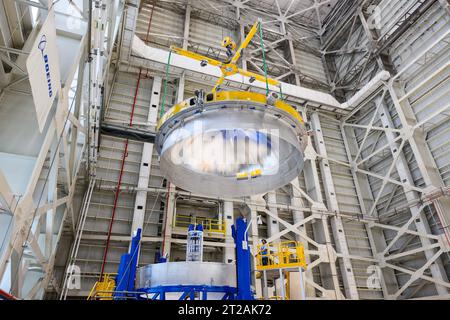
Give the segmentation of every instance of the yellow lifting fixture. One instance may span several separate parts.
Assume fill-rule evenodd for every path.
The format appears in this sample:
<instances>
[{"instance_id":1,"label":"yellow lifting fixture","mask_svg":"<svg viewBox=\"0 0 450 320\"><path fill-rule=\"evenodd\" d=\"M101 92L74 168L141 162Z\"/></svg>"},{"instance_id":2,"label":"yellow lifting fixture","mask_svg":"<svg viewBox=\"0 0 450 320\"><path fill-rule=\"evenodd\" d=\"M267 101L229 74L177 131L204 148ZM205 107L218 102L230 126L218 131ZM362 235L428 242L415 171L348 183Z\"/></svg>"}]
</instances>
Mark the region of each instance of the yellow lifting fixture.
<instances>
[{"instance_id":1,"label":"yellow lifting fixture","mask_svg":"<svg viewBox=\"0 0 450 320\"><path fill-rule=\"evenodd\" d=\"M227 48L227 56L229 57L226 62L221 62L196 53L173 46L171 46L171 49L174 53L200 61L202 66L211 65L219 67L222 71L222 75L218 80L212 90L212 93L216 92L219 87L224 81L226 77L236 74L241 74L242 76L249 77L251 82L257 81L266 82L271 85L276 86L280 85L279 81L251 72L242 69L237 66L237 63L241 56L243 51L248 45L257 32L261 21L257 21L253 26L248 34L237 50L234 52L237 45L229 36L225 38L222 43L222 47ZM234 53L233 57L230 53Z\"/></svg>"}]
</instances>

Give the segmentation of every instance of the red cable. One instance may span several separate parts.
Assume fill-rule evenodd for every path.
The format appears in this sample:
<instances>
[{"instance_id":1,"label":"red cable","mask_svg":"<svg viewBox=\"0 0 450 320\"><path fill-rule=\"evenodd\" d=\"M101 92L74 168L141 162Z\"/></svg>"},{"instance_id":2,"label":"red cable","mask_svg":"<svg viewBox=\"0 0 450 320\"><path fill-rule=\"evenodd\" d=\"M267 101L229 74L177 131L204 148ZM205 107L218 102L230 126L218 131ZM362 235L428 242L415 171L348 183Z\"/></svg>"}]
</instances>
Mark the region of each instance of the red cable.
<instances>
[{"instance_id":1,"label":"red cable","mask_svg":"<svg viewBox=\"0 0 450 320\"><path fill-rule=\"evenodd\" d=\"M149 40L149 35L152 19L155 6L155 3L154 5L153 3L152 8L151 14L149 19L149 23L146 36L145 43L148 44ZM155 2L156 4L156 1Z\"/></svg>"},{"instance_id":2,"label":"red cable","mask_svg":"<svg viewBox=\"0 0 450 320\"><path fill-rule=\"evenodd\" d=\"M16 300L18 299L14 296L8 293L1 289L0 290L0 297L4 297L7 300Z\"/></svg>"},{"instance_id":3,"label":"red cable","mask_svg":"<svg viewBox=\"0 0 450 320\"><path fill-rule=\"evenodd\" d=\"M100 282L103 277L106 260L109 249L110 240L111 236L112 228L115 216L122 180L124 166L128 151L129 140L126 138L124 150L122 157L121 167L118 181L117 186L115 192L114 202L112 210L111 220L110 220L107 238L103 258L100 276ZM133 123L134 114L139 88L141 77L142 69L140 68L136 87L134 95L133 103L130 118L129 126L131 127Z\"/></svg>"},{"instance_id":4,"label":"red cable","mask_svg":"<svg viewBox=\"0 0 450 320\"><path fill-rule=\"evenodd\" d=\"M117 186L115 192L114 202L113 206L111 219L110 221L106 243L103 258L100 276L100 282L103 277L106 260L109 248L111 234L117 206L118 198L120 193L120 189L122 181L123 171L126 157L127 157L128 148L129 140L127 139L125 143L124 151L122 157L121 167L118 181ZM139 68L139 73L133 101L133 104L131 112L129 126L131 127L133 123L136 102L141 78L142 68ZM148 43L149 34L155 5L153 4L148 26L146 38L146 43ZM148 77L148 74L145 75Z\"/></svg>"}]
</instances>

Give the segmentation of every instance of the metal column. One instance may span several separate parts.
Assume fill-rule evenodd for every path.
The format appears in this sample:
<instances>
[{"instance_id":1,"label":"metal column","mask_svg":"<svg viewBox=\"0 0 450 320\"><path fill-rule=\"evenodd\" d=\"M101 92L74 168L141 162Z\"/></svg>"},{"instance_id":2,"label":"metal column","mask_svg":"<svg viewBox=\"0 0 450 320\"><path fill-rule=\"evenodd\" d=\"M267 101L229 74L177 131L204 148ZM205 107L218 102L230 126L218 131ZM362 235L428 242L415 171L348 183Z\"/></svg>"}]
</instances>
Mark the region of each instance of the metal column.
<instances>
[{"instance_id":1,"label":"metal column","mask_svg":"<svg viewBox=\"0 0 450 320\"><path fill-rule=\"evenodd\" d=\"M278 221L271 216L267 215L267 227L268 237L272 237L274 235L279 233L280 231L279 225ZM267 198L266 202L270 212L275 216L278 217L278 210L276 206L277 202L276 195L275 191L272 191L267 194ZM280 241L279 237L272 242L278 242Z\"/></svg>"},{"instance_id":2,"label":"metal column","mask_svg":"<svg viewBox=\"0 0 450 320\"><path fill-rule=\"evenodd\" d=\"M320 162L323 182L329 210L336 213L339 213L339 208L337 200L336 193L329 163L322 130L318 113L313 113L311 116L311 122L314 130L317 153L323 158ZM341 218L337 216L331 217L331 224L337 251L343 254L343 258L340 261L343 279L348 299L358 299L359 295L357 289L356 282L350 259L348 258L349 254L344 230ZM328 225L324 223L325 230L328 230ZM332 261L330 261L330 265L333 265ZM325 232L326 235L329 232Z\"/></svg>"},{"instance_id":3,"label":"metal column","mask_svg":"<svg viewBox=\"0 0 450 320\"><path fill-rule=\"evenodd\" d=\"M232 201L224 201L223 205L223 209L225 225L226 230L225 231L225 241L226 245L224 251L224 263L234 263L236 258L235 254L234 241L232 237L232 230L231 228L234 222L233 203Z\"/></svg>"},{"instance_id":4,"label":"metal column","mask_svg":"<svg viewBox=\"0 0 450 320\"><path fill-rule=\"evenodd\" d=\"M151 171L151 167L153 151L153 143L144 143L142 151L138 183L138 188L146 188L148 187ZM137 229L144 230L144 221L147 198L147 192L138 190L136 194L131 233L133 235ZM160 96L162 81L161 77L154 77L153 79L152 90L149 109L148 117L147 119L148 123L156 123L157 119L157 113L160 100Z\"/></svg>"}]
</instances>

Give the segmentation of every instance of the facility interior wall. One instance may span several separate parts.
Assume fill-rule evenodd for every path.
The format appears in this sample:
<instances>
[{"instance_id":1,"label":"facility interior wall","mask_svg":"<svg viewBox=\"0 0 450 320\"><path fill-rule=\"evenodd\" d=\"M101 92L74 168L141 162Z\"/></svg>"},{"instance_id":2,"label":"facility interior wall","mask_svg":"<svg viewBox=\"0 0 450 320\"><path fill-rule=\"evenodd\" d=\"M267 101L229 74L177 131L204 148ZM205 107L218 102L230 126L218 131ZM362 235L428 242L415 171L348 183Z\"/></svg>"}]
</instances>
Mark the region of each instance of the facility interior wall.
<instances>
[{"instance_id":1,"label":"facility interior wall","mask_svg":"<svg viewBox=\"0 0 450 320\"><path fill-rule=\"evenodd\" d=\"M438 170L444 186L448 186L448 168L450 161L448 143L450 133L447 111L436 114L438 110L448 104L450 88L448 63L450 18L447 11L442 7L438 0L416 20L408 29L395 39L387 50L389 56L388 67L393 75L401 71L399 81L406 92L414 91L407 98L415 119L419 123L425 121L421 129L425 138L426 146L432 154L433 163L426 164L431 167L435 166ZM335 79L344 81L349 70L359 62L369 66L373 65L373 69L367 67L355 85L361 87L371 79L372 70L382 70L374 57L368 55L370 48L370 41L360 22L356 20L354 33L349 35L342 30L341 42L336 40L334 50L367 47L367 52L346 55L344 59L333 57L340 67L335 74ZM406 196L403 188L393 185L388 185L381 194L375 212L382 223L393 226L400 226L406 223L411 216L410 208L412 205ZM379 5L382 29L370 34L380 46L398 31L406 14L412 13L425 3L422 1L381 1ZM389 143L385 134L373 131L365 138L366 131L360 127L353 130L357 145L362 148L361 157L368 157L373 151L383 147ZM415 154L408 142L402 150L407 162L407 169L411 175L413 187L427 187ZM392 154L386 150L364 163L365 170L381 175L385 175L394 161ZM367 103L367 107L362 108L351 119L351 125L368 126L376 109L377 103ZM431 233L442 236L444 228L433 206L429 206L424 212ZM399 130L404 129L400 116L389 94L385 97L386 111L394 129ZM434 286L423 282L405 290L404 296L409 297L413 296L422 297L436 294ZM392 248L392 253L416 249L422 246L418 237L402 237ZM422 252L396 262L415 270L428 261ZM367 177L370 188L370 198L376 199L383 185L381 180L372 176ZM410 279L409 275L396 271L396 277L400 287ZM444 253L441 257L443 267L449 276L449 255ZM397 233L385 229L384 234L387 241L393 240ZM424 60L413 62L423 50L428 50ZM372 126L384 127L378 115ZM397 170L392 170L391 179L400 180ZM350 85L346 92L347 96L353 94L354 87ZM442 41L434 45L436 41L443 37Z\"/></svg>"},{"instance_id":2,"label":"facility interior wall","mask_svg":"<svg viewBox=\"0 0 450 320\"><path fill-rule=\"evenodd\" d=\"M368 268L377 264L372 239L372 230L368 225L360 199L361 194L351 170L342 129L342 118L332 113L325 113L303 105L297 105L309 118L318 113L324 141L318 141L314 134L312 144L324 143L328 155L329 163L338 204L338 212L323 213L327 228L333 230L333 216L342 215L343 229L355 280L357 293L360 299L380 299L386 296L381 289L368 287ZM114 191L119 179L125 139L101 135L96 184L91 200L78 256L76 262L82 270L82 289L76 296L86 296L99 276L115 195ZM301 84L315 88L308 79L328 84L328 79L350 87L344 89L344 96L349 97L371 79L379 69L374 59L368 59L366 69L355 82L352 72L365 63L368 52L364 51L346 55L344 59L333 57L324 59L317 54L321 45L318 39L308 41L309 48L302 47L294 40L294 49L297 67L302 75ZM161 249L167 200L164 191L167 186L160 171L157 153L153 152L150 175L147 198L142 247L140 252L139 266L155 262L155 254ZM423 17L395 42L389 52L392 63L396 70L401 70L414 58L415 53L426 47L449 29L449 16L437 2ZM152 22L147 43L165 49L170 45L183 46L185 10L172 10L164 5L158 5L153 9L149 3L143 2L137 20L136 33L142 40L146 39L150 17ZM206 17L193 7L189 25L188 49L222 59L226 56L218 44L224 35L232 35L239 40L239 24L230 18ZM137 67L112 68L109 72L111 98L106 102L104 122L128 124L130 118L137 82ZM118 199L105 272L116 273L121 254L128 251L135 203L135 192L123 190ZM409 98L417 120L423 119L449 101L449 72L448 68ZM448 143L450 139L450 128L447 115L443 113L424 125L427 143L446 186L450 184ZM376 208L380 222L392 226L401 226L411 217L410 210L392 210L408 205L403 188L386 188ZM402 76L406 89L410 90L448 61L449 41L435 47L428 63L421 66L415 65ZM146 123L150 107L150 98L154 76L164 77L163 72L144 69L137 93L134 114L134 123ZM130 140L122 177L122 185L124 189L137 187L143 143ZM277 215L289 224L295 223L294 209L289 208L295 196L292 187L288 185L276 191ZM411 6L413 1L381 1L382 15L387 20L398 20ZM205 208L190 200L175 204L177 213L195 213L215 218L217 213L216 207ZM312 270L311 277L316 284L331 289L332 275L327 262ZM68 236L59 243L55 272L55 279L61 279L65 261L64 253L69 251L72 239ZM410 146L406 145L404 152L416 187L424 187L424 182ZM362 26L358 23L345 47L350 48L367 47L369 42ZM172 238L171 260L183 260L185 251L184 236L173 231ZM318 158L312 161L317 168L319 180L315 188L320 190L327 209L332 208L324 181L326 177L321 167L322 159ZM251 237L251 242L270 237L267 225L268 217L265 204L256 211L262 215L264 222ZM323 246L329 242L319 227L320 221L305 226L307 235ZM385 172L393 158L387 153L368 164L368 171ZM404 296L421 297L435 294L434 286L421 284L405 291ZM206 245L204 258L209 261L222 261L224 250L222 246ZM198 87L207 90L213 85L191 80L187 74L183 95L189 98ZM418 253L397 264L417 269L427 261L424 253ZM251 216L251 201L235 201L234 216ZM166 106L175 103L180 80L170 77ZM435 213L432 208L425 212L432 234L442 234L442 225L436 222ZM80 180L73 200L75 213L80 211L86 181ZM342 254L336 264L339 290L346 291ZM392 250L420 248L419 239L403 240ZM387 98L387 107L395 128L401 128L401 123L392 102ZM308 184L306 172L299 176L299 187L311 196L315 191ZM369 177L370 196L375 198L381 187L380 180ZM370 135L369 148L386 144L386 138ZM300 199L305 207L305 218L312 214L312 206L307 198L301 194ZM397 271L395 277L400 287L409 280L409 276ZM337 233L329 232L331 246L339 252ZM362 111L358 115L359 124L368 124L370 113ZM275 64L281 63L274 52L268 52L268 59ZM355 129L356 143L361 145L364 133ZM272 67L270 75L279 76L284 67ZM442 255L443 264L450 277L448 256ZM395 232L384 230L383 235L388 240L395 237ZM282 240L291 240L297 237L291 232L282 236ZM336 41L330 49L341 50L342 42ZM384 24L390 28L381 30L383 34L389 33L396 25ZM276 47L277 53L285 54L286 47ZM249 58L259 67L258 55ZM331 64L338 69L329 75ZM249 69L257 70L253 63L248 63ZM217 237L213 240L224 243L224 238ZM249 50L256 50L259 45L253 44ZM287 227L279 222L280 232ZM155 129L151 126L140 125L144 129ZM269 43L274 36L268 32ZM218 200L201 198L204 202ZM395 171L391 178L399 179Z\"/></svg>"}]
</instances>

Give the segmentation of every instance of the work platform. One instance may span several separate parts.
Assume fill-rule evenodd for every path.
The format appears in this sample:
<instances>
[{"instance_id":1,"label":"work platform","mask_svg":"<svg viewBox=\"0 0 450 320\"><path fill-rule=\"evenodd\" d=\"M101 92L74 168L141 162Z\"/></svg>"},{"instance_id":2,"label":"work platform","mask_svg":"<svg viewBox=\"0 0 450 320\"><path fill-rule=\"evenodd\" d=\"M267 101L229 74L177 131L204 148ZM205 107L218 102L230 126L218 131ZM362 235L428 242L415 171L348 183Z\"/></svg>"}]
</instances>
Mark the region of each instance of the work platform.
<instances>
[{"instance_id":1,"label":"work platform","mask_svg":"<svg viewBox=\"0 0 450 320\"><path fill-rule=\"evenodd\" d=\"M291 273L299 273L300 291L301 300L306 300L304 279L303 278L303 272L307 267L304 251L304 247L300 242L292 241L283 242L258 245L258 251L256 255L256 270L262 272L262 277L263 299L270 299L268 291L268 283L270 279L275 285L276 279L280 279L279 290L274 298L278 300L289 300L289 289L291 285L290 276ZM287 279L287 283L285 285L285 279Z\"/></svg>"}]
</instances>

